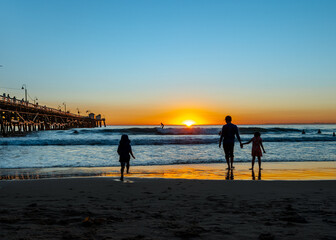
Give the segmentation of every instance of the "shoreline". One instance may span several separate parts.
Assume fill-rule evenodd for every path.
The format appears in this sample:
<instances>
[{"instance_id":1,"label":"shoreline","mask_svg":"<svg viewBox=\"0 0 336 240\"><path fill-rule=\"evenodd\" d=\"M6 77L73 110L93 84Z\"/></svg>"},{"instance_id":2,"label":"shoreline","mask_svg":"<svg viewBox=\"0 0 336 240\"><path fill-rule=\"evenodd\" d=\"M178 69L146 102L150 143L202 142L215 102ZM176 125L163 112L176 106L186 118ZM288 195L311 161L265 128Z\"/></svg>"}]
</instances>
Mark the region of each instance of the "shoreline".
<instances>
[{"instance_id":1,"label":"shoreline","mask_svg":"<svg viewBox=\"0 0 336 240\"><path fill-rule=\"evenodd\" d=\"M256 162L254 171L249 170L251 163L235 163L235 168L231 171L226 170L226 164L222 163L198 164L185 164L141 166L131 166L130 170L130 174L126 174L124 178L155 178L178 179L213 180L336 180L336 161L331 161L313 162L263 162L262 165L263 170L259 173L258 166ZM33 168L11 169L1 169L0 180L21 180L34 179L57 178L92 177L107 177L118 178L120 175L120 167L63 167L61 168Z\"/></svg>"}]
</instances>

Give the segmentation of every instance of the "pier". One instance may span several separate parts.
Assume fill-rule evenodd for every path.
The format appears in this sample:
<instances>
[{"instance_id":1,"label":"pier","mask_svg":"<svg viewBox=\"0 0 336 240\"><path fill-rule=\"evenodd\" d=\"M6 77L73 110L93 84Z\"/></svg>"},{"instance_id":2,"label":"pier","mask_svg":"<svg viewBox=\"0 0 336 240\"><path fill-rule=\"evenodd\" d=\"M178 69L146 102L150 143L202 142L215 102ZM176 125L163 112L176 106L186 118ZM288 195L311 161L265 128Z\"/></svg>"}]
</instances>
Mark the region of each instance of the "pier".
<instances>
[{"instance_id":1,"label":"pier","mask_svg":"<svg viewBox=\"0 0 336 240\"><path fill-rule=\"evenodd\" d=\"M4 95L0 97L0 136L6 137L7 136L23 135L26 133L35 131L56 130L63 130L71 128L89 128L106 126L105 118L101 118L101 114L96 116L92 113L87 116L83 116L45 106L41 106L37 104L33 104L23 100L19 100L15 98L6 97Z\"/></svg>"}]
</instances>

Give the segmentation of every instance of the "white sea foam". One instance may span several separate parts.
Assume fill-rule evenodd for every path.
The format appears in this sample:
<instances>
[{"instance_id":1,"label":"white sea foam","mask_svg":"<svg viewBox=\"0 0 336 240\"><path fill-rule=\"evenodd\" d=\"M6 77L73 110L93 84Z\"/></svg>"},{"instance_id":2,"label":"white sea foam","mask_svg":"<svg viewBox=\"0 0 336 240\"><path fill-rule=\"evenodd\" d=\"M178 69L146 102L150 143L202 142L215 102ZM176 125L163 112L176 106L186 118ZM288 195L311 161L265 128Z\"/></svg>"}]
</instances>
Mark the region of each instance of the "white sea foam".
<instances>
[{"instance_id":1,"label":"white sea foam","mask_svg":"<svg viewBox=\"0 0 336 240\"><path fill-rule=\"evenodd\" d=\"M105 166L115 166L119 164L116 149L122 134L129 134L136 158L131 164L136 165L188 164L193 163L215 163L224 161L223 150L218 148L219 132L222 126L196 126L191 128L170 126L163 129L152 126L140 126L128 127L114 127L87 129L75 129L63 131L53 131L35 132L24 137L0 138L0 168L49 167L82 167ZM242 140L247 141L252 138L255 131L261 132L267 154L263 155L263 161L336 161L336 138L331 135L336 130L336 125L259 125L257 126L239 126ZM235 161L242 162L250 162L251 145L247 145L241 150L237 143L235 151ZM302 129L306 130L306 134L301 134ZM322 130L322 134L317 134L318 129Z\"/></svg>"}]
</instances>

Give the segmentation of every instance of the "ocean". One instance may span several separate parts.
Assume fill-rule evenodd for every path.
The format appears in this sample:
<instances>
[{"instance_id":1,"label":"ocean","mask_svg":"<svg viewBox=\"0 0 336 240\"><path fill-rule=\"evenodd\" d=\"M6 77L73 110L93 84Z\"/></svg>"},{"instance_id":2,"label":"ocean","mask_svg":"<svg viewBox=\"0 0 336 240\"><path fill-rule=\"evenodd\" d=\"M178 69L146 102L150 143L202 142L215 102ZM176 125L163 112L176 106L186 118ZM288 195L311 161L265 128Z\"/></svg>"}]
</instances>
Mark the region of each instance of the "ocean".
<instances>
[{"instance_id":1,"label":"ocean","mask_svg":"<svg viewBox=\"0 0 336 240\"><path fill-rule=\"evenodd\" d=\"M128 133L136 160L130 160L133 166L188 164L221 163L225 162L223 149L218 147L219 135L222 126L193 126L189 128L182 126L166 126L163 130L158 126L109 126L101 128L92 128L34 132L22 137L0 138L0 169L26 168L80 167L104 167L119 166L117 147L122 134ZM263 162L300 162L323 161L336 161L336 137L333 137L333 132L336 132L336 124L328 125L239 125L239 130L243 143L251 139L255 131L260 131L266 152L262 158ZM235 149L235 162L251 162L251 145L245 145L242 150L237 143ZM303 129L307 134L301 134ZM318 130L321 130L321 134L317 134Z\"/></svg>"}]
</instances>

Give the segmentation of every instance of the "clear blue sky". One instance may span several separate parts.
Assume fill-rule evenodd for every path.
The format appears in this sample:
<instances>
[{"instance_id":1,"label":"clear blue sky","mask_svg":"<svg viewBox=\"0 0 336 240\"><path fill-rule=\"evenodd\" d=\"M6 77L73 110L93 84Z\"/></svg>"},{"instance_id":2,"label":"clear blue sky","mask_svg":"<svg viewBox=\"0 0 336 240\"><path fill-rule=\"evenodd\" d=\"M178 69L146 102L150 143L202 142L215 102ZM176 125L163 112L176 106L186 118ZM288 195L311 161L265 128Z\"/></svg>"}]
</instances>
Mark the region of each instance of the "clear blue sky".
<instances>
[{"instance_id":1,"label":"clear blue sky","mask_svg":"<svg viewBox=\"0 0 336 240\"><path fill-rule=\"evenodd\" d=\"M0 63L0 92L10 92L1 87L19 88L25 83L31 96L39 98L41 103L56 106L66 101L73 110L77 107L97 109L108 116L117 115L121 107L124 112L123 117L141 121L150 113L164 114L163 108L168 110L190 108L202 110L206 108L218 113L227 110L241 112L252 109L261 114L271 114L270 110L275 110L279 114L288 110L299 113L297 121L306 114L331 114L330 118L336 120L336 1L287 0L241 1L182 1L100 1L66 0L56 1L34 0L0 0ZM143 115L134 112L144 107ZM23 91L12 92L21 97Z\"/></svg>"}]
</instances>

